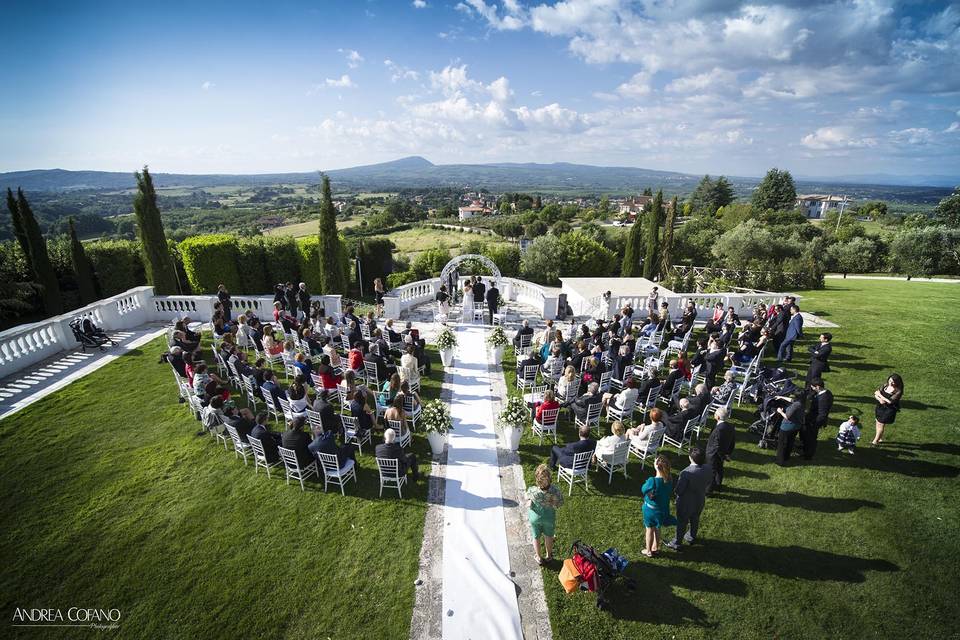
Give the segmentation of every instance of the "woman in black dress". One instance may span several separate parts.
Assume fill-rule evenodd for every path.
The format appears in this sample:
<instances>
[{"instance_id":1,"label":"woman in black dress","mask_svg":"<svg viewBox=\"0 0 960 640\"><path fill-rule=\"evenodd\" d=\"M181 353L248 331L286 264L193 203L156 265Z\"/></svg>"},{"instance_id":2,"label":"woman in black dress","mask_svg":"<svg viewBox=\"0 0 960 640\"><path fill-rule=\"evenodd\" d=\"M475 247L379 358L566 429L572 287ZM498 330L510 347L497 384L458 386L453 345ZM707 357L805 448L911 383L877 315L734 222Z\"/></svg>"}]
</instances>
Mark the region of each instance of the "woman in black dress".
<instances>
[{"instance_id":1,"label":"woman in black dress","mask_svg":"<svg viewBox=\"0 0 960 640\"><path fill-rule=\"evenodd\" d=\"M374 279L374 289L377 312L377 317L382 317L384 310L384 299L385 289L382 281L380 277Z\"/></svg>"},{"instance_id":2,"label":"woman in black dress","mask_svg":"<svg viewBox=\"0 0 960 640\"><path fill-rule=\"evenodd\" d=\"M888 378L884 386L875 391L874 396L877 402L875 410L876 430L872 445L882 444L885 426L894 423L897 414L900 409L900 402L903 394L904 386L903 380L899 374L893 373Z\"/></svg>"}]
</instances>

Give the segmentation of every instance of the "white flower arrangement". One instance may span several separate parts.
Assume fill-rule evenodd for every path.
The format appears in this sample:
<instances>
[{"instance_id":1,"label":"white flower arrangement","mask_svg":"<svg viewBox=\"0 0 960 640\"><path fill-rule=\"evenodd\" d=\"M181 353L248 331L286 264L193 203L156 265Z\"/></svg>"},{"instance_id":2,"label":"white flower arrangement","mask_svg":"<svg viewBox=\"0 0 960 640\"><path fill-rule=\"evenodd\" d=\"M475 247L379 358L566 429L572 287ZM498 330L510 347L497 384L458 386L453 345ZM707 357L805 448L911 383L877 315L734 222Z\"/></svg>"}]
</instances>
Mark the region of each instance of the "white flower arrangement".
<instances>
[{"instance_id":1,"label":"white flower arrangement","mask_svg":"<svg viewBox=\"0 0 960 640\"><path fill-rule=\"evenodd\" d=\"M433 432L444 434L453 429L449 409L446 404L439 400L430 400L422 406L420 417L418 421L424 428L426 432Z\"/></svg>"},{"instance_id":2,"label":"white flower arrangement","mask_svg":"<svg viewBox=\"0 0 960 640\"><path fill-rule=\"evenodd\" d=\"M498 325L494 327L492 331L485 340L492 347L503 347L511 343L510 342L505 333L502 327Z\"/></svg>"},{"instance_id":3,"label":"white flower arrangement","mask_svg":"<svg viewBox=\"0 0 960 640\"><path fill-rule=\"evenodd\" d=\"M450 328L444 328L438 335L436 339L436 345L439 350L444 350L451 349L457 346L457 339L455 334Z\"/></svg>"},{"instance_id":4,"label":"white flower arrangement","mask_svg":"<svg viewBox=\"0 0 960 640\"><path fill-rule=\"evenodd\" d=\"M526 404L521 398L515 396L509 398L498 416L498 424L503 428L509 427L522 428L527 421L529 414Z\"/></svg>"}]
</instances>

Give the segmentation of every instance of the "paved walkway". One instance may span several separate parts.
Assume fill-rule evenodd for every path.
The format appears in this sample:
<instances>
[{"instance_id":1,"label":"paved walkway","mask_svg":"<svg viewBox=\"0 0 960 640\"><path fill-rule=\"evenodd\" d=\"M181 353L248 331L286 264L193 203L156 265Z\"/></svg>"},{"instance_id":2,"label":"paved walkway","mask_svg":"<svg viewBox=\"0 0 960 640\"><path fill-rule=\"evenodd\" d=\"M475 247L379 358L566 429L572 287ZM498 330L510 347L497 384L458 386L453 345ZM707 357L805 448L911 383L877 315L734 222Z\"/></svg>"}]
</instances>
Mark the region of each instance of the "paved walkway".
<instances>
[{"instance_id":1,"label":"paved walkway","mask_svg":"<svg viewBox=\"0 0 960 640\"><path fill-rule=\"evenodd\" d=\"M13 414L39 399L104 366L121 355L141 346L165 331L157 325L148 325L131 330L111 332L110 336L120 345L113 347L107 347L105 351L89 350L85 353L78 349L58 354L10 377L0 381L0 419Z\"/></svg>"},{"instance_id":2,"label":"paved walkway","mask_svg":"<svg viewBox=\"0 0 960 640\"><path fill-rule=\"evenodd\" d=\"M444 516L443 561L443 613L442 634L445 639L487 638L509 639L522 637L516 586L511 579L497 451L497 439L491 402L491 388L484 328L480 326L460 326L457 331L458 343L457 358L452 369L451 391L452 395L451 412L454 429L448 438Z\"/></svg>"}]
</instances>

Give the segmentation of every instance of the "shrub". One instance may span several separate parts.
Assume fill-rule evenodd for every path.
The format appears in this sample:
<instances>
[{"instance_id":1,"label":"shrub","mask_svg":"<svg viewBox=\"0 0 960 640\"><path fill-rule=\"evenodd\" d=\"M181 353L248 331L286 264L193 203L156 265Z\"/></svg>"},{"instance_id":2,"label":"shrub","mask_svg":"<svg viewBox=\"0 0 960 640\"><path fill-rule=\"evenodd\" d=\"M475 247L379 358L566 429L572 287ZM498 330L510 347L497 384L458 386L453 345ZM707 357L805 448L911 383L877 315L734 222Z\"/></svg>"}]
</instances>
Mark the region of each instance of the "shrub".
<instances>
[{"instance_id":1,"label":"shrub","mask_svg":"<svg viewBox=\"0 0 960 640\"><path fill-rule=\"evenodd\" d=\"M296 246L299 266L300 280L306 284L309 292L314 293L321 291L320 265L318 255L319 239L317 236L310 236L296 240Z\"/></svg>"},{"instance_id":2,"label":"shrub","mask_svg":"<svg viewBox=\"0 0 960 640\"><path fill-rule=\"evenodd\" d=\"M380 278L386 282L387 276L393 272L393 261L392 256L393 244L388 238L361 238L357 240L356 254L360 262L360 266L364 280L364 288L372 287L373 279Z\"/></svg>"},{"instance_id":3,"label":"shrub","mask_svg":"<svg viewBox=\"0 0 960 640\"><path fill-rule=\"evenodd\" d=\"M253 237L249 238L238 238L237 253L238 268L241 282L240 287L236 292L249 295L266 294L272 291L273 282L268 279L268 273L262 237Z\"/></svg>"},{"instance_id":4,"label":"shrub","mask_svg":"<svg viewBox=\"0 0 960 640\"><path fill-rule=\"evenodd\" d=\"M146 284L146 276L138 241L128 240L108 240L88 243L85 247L86 253L92 265L99 286L100 294L104 297L109 297L125 291L132 288Z\"/></svg>"},{"instance_id":5,"label":"shrub","mask_svg":"<svg viewBox=\"0 0 960 640\"><path fill-rule=\"evenodd\" d=\"M231 291L241 292L241 281L238 266L238 246L235 236L223 234L198 235L186 239L178 245L183 258L187 279L194 294L207 294L216 292L218 285L223 284Z\"/></svg>"},{"instance_id":6,"label":"shrub","mask_svg":"<svg viewBox=\"0 0 960 640\"><path fill-rule=\"evenodd\" d=\"M296 243L292 237L264 237L264 252L271 286L280 282L290 282L296 284L301 281L300 264L300 258ZM319 287L313 290L318 291Z\"/></svg>"}]
</instances>

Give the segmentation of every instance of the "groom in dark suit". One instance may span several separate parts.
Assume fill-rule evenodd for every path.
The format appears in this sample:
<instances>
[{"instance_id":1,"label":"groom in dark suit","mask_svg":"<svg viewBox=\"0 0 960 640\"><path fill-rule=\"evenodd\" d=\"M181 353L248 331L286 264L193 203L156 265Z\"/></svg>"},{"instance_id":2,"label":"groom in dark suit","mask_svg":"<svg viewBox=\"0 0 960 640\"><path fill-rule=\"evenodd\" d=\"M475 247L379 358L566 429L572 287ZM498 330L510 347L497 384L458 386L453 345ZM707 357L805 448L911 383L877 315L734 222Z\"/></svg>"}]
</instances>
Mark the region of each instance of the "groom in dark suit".
<instances>
[{"instance_id":1,"label":"groom in dark suit","mask_svg":"<svg viewBox=\"0 0 960 640\"><path fill-rule=\"evenodd\" d=\"M487 289L485 296L489 313L490 323L492 325L494 316L498 311L498 306L500 293L496 285L495 281L491 280L489 289Z\"/></svg>"},{"instance_id":2,"label":"groom in dark suit","mask_svg":"<svg viewBox=\"0 0 960 640\"><path fill-rule=\"evenodd\" d=\"M681 472L678 479L675 492L677 497L676 501L677 517L678 522L674 539L665 545L677 551L683 542L692 543L697 537L700 516L704 507L706 495L713 478L710 466L705 464L706 456L700 448L694 446L689 455L690 465ZM690 528L689 534L687 530L688 524Z\"/></svg>"}]
</instances>

